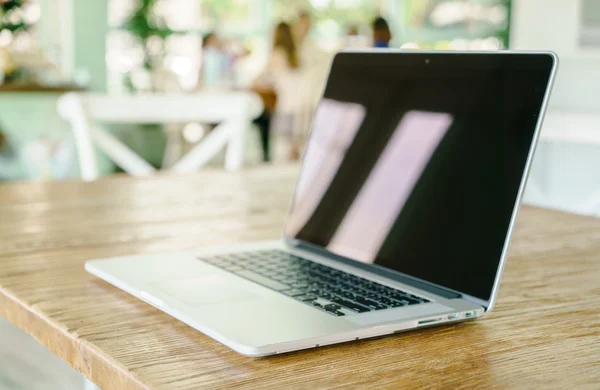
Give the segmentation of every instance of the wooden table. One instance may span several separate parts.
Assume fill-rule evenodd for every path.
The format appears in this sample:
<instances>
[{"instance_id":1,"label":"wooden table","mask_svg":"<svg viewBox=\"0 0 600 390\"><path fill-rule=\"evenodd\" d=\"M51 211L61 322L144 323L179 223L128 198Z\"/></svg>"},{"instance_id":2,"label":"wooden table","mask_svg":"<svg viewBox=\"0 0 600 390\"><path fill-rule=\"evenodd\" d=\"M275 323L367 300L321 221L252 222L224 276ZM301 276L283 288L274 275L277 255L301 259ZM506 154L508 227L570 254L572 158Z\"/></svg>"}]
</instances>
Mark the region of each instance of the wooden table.
<instances>
[{"instance_id":1,"label":"wooden table","mask_svg":"<svg viewBox=\"0 0 600 390\"><path fill-rule=\"evenodd\" d=\"M0 185L0 314L27 332L102 388L205 388L228 387L304 388L349 387L393 388L422 387L469 388L598 388L600 384L600 220L534 208L523 208L495 311L481 320L267 358L253 359L238 355L217 342L84 272L85 259L134 253L192 249L210 245L278 237L298 168L293 166L253 169L242 173L205 172L185 177L160 176L143 180L124 177L108 178L96 182L30 183Z\"/></svg>"}]
</instances>

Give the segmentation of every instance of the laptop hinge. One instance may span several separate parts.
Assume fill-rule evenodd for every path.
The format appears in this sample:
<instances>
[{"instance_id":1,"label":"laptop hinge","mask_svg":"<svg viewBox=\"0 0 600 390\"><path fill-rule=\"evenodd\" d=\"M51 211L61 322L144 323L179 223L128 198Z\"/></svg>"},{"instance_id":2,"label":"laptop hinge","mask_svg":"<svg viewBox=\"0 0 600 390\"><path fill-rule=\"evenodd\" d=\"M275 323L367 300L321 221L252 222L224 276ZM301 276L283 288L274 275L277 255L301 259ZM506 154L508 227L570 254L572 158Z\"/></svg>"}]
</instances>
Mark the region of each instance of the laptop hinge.
<instances>
[{"instance_id":1,"label":"laptop hinge","mask_svg":"<svg viewBox=\"0 0 600 390\"><path fill-rule=\"evenodd\" d=\"M448 299L456 299L464 297L456 292L418 280L394 271L392 271L376 265L363 263L341 256L332 253L318 246L307 243L296 239L286 238L285 242L293 248L299 249L340 262L343 264L371 272L378 275L391 279L410 286Z\"/></svg>"}]
</instances>

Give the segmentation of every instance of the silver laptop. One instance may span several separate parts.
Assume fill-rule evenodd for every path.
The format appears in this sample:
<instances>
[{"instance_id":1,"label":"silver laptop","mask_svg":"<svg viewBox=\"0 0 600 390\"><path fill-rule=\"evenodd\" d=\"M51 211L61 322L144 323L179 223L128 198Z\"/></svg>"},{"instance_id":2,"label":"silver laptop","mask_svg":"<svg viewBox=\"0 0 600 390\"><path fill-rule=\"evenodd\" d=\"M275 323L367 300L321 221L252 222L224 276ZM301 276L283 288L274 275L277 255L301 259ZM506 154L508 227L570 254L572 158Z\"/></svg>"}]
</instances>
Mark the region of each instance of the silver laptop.
<instances>
[{"instance_id":1,"label":"silver laptop","mask_svg":"<svg viewBox=\"0 0 600 390\"><path fill-rule=\"evenodd\" d=\"M490 52L480 53L379 51L339 52L333 61L324 94L315 115L296 190L281 240L201 249L196 252L139 255L87 262L86 270L171 315L246 356L263 356L396 333L401 331L475 319L492 310L516 215L557 65L554 53Z\"/></svg>"}]
</instances>

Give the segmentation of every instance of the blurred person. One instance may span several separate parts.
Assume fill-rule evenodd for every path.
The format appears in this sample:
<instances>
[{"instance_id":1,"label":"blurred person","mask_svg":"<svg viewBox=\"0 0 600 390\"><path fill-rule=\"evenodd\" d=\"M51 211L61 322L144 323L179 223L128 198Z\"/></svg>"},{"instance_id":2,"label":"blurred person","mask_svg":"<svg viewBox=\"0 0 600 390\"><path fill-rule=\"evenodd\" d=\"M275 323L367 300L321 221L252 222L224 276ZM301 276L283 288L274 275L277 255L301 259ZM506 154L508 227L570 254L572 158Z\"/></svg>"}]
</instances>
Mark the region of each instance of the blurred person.
<instances>
[{"instance_id":1,"label":"blurred person","mask_svg":"<svg viewBox=\"0 0 600 390\"><path fill-rule=\"evenodd\" d=\"M220 85L223 81L225 72L227 67L227 58L225 53L223 50L221 41L215 32L209 32L203 37L202 44L201 82L202 87L212 87Z\"/></svg>"},{"instance_id":2,"label":"blurred person","mask_svg":"<svg viewBox=\"0 0 600 390\"><path fill-rule=\"evenodd\" d=\"M297 45L291 30L290 24L282 22L277 25L275 31L271 56L266 69L275 70L291 70L299 68L300 64L299 54Z\"/></svg>"},{"instance_id":3,"label":"blurred person","mask_svg":"<svg viewBox=\"0 0 600 390\"><path fill-rule=\"evenodd\" d=\"M214 32L209 32L203 37L202 44L202 59L200 85L202 87L212 87L216 86L221 87L225 86L230 87L235 86L237 81L235 73L235 68L237 61L252 53L242 44L235 42L226 43Z\"/></svg>"},{"instance_id":4,"label":"blurred person","mask_svg":"<svg viewBox=\"0 0 600 390\"><path fill-rule=\"evenodd\" d=\"M298 46L300 46L305 42L309 35L312 28L312 18L311 13L305 10L300 12L296 21L293 26L293 34L294 39Z\"/></svg>"},{"instance_id":5,"label":"blurred person","mask_svg":"<svg viewBox=\"0 0 600 390\"><path fill-rule=\"evenodd\" d=\"M373 46L376 48L389 48L392 37L391 31L387 22L383 17L376 17L372 23L373 37Z\"/></svg>"},{"instance_id":6,"label":"blurred person","mask_svg":"<svg viewBox=\"0 0 600 390\"><path fill-rule=\"evenodd\" d=\"M302 136L294 126L294 116L297 112L300 101L299 90L302 82L301 71L302 64L291 26L287 23L281 22L275 28L271 55L264 70L254 83L254 89L258 91L273 88L277 96L277 102L273 112L265 111L262 116L255 121L261 131L261 138L263 146L264 158L267 162L270 157L270 135L273 119L280 130L291 135L290 159L295 160L299 159Z\"/></svg>"},{"instance_id":7,"label":"blurred person","mask_svg":"<svg viewBox=\"0 0 600 390\"><path fill-rule=\"evenodd\" d=\"M216 34L215 32L209 32L203 37L202 44L203 49L213 49L220 50L221 48L221 42L219 38Z\"/></svg>"},{"instance_id":8,"label":"blurred person","mask_svg":"<svg viewBox=\"0 0 600 390\"><path fill-rule=\"evenodd\" d=\"M296 20L292 26L292 33L299 57L302 58L303 66L309 67L316 66L325 63L325 67L327 65L323 58L327 53L320 49L319 47L311 37L310 33L311 33L313 22L312 16L310 12L305 10L300 12Z\"/></svg>"},{"instance_id":9,"label":"blurred person","mask_svg":"<svg viewBox=\"0 0 600 390\"><path fill-rule=\"evenodd\" d=\"M319 80L318 83L323 84L319 87L324 87L325 82L330 66L332 60L335 53L325 50L319 46L311 34L313 23L313 17L309 10L304 10L299 13L297 18L292 27L293 36L297 49L298 54L302 64L302 68L307 70L312 73L314 78Z\"/></svg>"}]
</instances>

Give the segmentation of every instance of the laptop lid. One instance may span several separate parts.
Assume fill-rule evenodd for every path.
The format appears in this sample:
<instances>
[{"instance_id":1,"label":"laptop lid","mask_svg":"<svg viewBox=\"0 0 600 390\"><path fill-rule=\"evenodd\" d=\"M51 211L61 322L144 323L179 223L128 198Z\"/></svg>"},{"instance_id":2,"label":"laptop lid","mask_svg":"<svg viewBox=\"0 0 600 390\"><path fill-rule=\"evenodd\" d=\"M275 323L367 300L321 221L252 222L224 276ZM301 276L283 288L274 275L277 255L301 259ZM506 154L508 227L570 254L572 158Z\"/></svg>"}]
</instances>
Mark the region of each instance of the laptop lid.
<instances>
[{"instance_id":1,"label":"laptop lid","mask_svg":"<svg viewBox=\"0 0 600 390\"><path fill-rule=\"evenodd\" d=\"M491 52L477 53L382 51L340 52L334 59L323 97L317 109L285 231L287 240L325 251L333 258L386 272L387 276L413 280L455 292L489 307L493 301L508 244L556 67L556 56L551 53Z\"/></svg>"}]
</instances>

